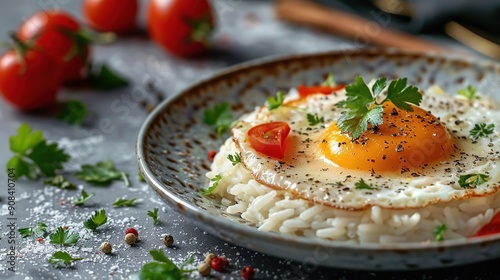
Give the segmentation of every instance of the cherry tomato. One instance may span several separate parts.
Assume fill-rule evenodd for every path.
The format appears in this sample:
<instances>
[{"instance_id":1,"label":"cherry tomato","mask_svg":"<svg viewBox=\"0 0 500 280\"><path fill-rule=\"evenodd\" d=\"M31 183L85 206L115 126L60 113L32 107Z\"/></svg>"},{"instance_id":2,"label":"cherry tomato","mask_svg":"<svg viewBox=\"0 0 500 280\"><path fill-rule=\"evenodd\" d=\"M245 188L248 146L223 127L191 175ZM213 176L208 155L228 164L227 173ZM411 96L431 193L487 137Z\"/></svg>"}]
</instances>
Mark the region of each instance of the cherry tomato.
<instances>
[{"instance_id":1,"label":"cherry tomato","mask_svg":"<svg viewBox=\"0 0 500 280\"><path fill-rule=\"evenodd\" d=\"M251 266L246 266L241 270L240 274L242 278L246 280L250 280L254 279L255 275L255 271L253 267Z\"/></svg>"},{"instance_id":2,"label":"cherry tomato","mask_svg":"<svg viewBox=\"0 0 500 280\"><path fill-rule=\"evenodd\" d=\"M257 151L269 156L279 158L283 158L285 152L286 144L286 139L290 131L289 125L285 122L272 122L255 126L251 128L248 132L248 140L251 146Z\"/></svg>"},{"instance_id":3,"label":"cherry tomato","mask_svg":"<svg viewBox=\"0 0 500 280\"><path fill-rule=\"evenodd\" d=\"M55 58L61 60L63 64L63 81L71 81L81 79L85 73L86 65L90 50L87 43L83 42L75 38L80 29L78 22L72 16L60 11L41 11L28 18L20 27L17 34L22 41L33 39L36 40L36 45Z\"/></svg>"},{"instance_id":4,"label":"cherry tomato","mask_svg":"<svg viewBox=\"0 0 500 280\"><path fill-rule=\"evenodd\" d=\"M135 26L138 8L138 0L85 0L83 3L83 12L90 26L97 30L101 31L123 33L134 29Z\"/></svg>"},{"instance_id":5,"label":"cherry tomato","mask_svg":"<svg viewBox=\"0 0 500 280\"><path fill-rule=\"evenodd\" d=\"M211 6L207 0L151 0L148 9L148 27L150 35L158 44L173 54L184 57L186 57L201 53L207 49L209 37L214 27L214 16Z\"/></svg>"},{"instance_id":6,"label":"cherry tomato","mask_svg":"<svg viewBox=\"0 0 500 280\"><path fill-rule=\"evenodd\" d=\"M324 94L330 94L335 91L343 89L346 85L328 86L302 86L302 85L297 87L299 94L300 97L305 97L311 94L315 94L319 93Z\"/></svg>"},{"instance_id":7,"label":"cherry tomato","mask_svg":"<svg viewBox=\"0 0 500 280\"><path fill-rule=\"evenodd\" d=\"M138 239L138 233L136 229L134 228L127 228L125 234L133 233L131 234L134 234Z\"/></svg>"},{"instance_id":8,"label":"cherry tomato","mask_svg":"<svg viewBox=\"0 0 500 280\"><path fill-rule=\"evenodd\" d=\"M41 108L49 105L55 102L56 96L61 83L62 65L59 61L39 50L24 50L22 58L13 50L8 51L0 57L0 91L6 100L16 107L22 110L31 110Z\"/></svg>"},{"instance_id":9,"label":"cherry tomato","mask_svg":"<svg viewBox=\"0 0 500 280\"><path fill-rule=\"evenodd\" d=\"M220 272L224 271L225 269L228 265L228 263L226 264L227 261L225 261L221 258L219 257L215 257L211 262L210 264L212 268L213 269Z\"/></svg>"},{"instance_id":10,"label":"cherry tomato","mask_svg":"<svg viewBox=\"0 0 500 280\"><path fill-rule=\"evenodd\" d=\"M496 214L489 223L485 225L474 235L475 237L491 235L493 234L500 233L500 212Z\"/></svg>"}]
</instances>

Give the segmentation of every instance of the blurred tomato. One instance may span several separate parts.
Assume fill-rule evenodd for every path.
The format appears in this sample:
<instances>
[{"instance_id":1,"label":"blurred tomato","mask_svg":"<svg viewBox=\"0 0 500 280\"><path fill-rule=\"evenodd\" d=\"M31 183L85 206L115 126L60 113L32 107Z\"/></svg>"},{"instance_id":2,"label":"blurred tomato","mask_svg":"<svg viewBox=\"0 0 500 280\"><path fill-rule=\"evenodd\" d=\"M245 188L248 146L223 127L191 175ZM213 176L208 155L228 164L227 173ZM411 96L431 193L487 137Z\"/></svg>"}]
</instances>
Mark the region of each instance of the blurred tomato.
<instances>
[{"instance_id":1,"label":"blurred tomato","mask_svg":"<svg viewBox=\"0 0 500 280\"><path fill-rule=\"evenodd\" d=\"M30 110L44 107L55 102L56 96L61 83L62 64L60 60L56 59L40 50L34 50L21 43L18 50L11 49L0 57L0 91L6 100L21 110Z\"/></svg>"},{"instance_id":2,"label":"blurred tomato","mask_svg":"<svg viewBox=\"0 0 500 280\"><path fill-rule=\"evenodd\" d=\"M121 33L132 30L135 26L138 7L138 0L85 0L83 3L83 12L89 24L95 29L101 31Z\"/></svg>"},{"instance_id":3,"label":"blurred tomato","mask_svg":"<svg viewBox=\"0 0 500 280\"><path fill-rule=\"evenodd\" d=\"M70 15L60 11L40 11L29 18L21 25L18 31L18 35L21 40L35 39L35 46L38 46L51 56L62 61L63 65L63 73L62 77L63 81L69 81L81 79L85 73L86 64L89 54L89 42L79 35L80 30L80 26L76 20Z\"/></svg>"},{"instance_id":4,"label":"blurred tomato","mask_svg":"<svg viewBox=\"0 0 500 280\"><path fill-rule=\"evenodd\" d=\"M151 0L148 9L148 26L151 37L161 46L170 52L176 55L185 57L194 55L202 52L207 49L209 38L214 28L214 15L211 6L207 0Z\"/></svg>"}]
</instances>

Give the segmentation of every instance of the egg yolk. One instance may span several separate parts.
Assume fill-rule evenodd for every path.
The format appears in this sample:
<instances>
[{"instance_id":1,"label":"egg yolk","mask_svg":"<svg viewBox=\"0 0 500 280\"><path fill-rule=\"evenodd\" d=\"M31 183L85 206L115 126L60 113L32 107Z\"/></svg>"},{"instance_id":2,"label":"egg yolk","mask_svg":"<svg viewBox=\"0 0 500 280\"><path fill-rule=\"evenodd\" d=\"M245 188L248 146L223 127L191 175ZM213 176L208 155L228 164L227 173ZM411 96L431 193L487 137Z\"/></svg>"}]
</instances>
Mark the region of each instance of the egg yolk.
<instances>
[{"instance_id":1,"label":"egg yolk","mask_svg":"<svg viewBox=\"0 0 500 280\"><path fill-rule=\"evenodd\" d=\"M351 169L364 170L375 172L386 171L407 171L425 167L431 164L439 162L448 158L454 150L455 146L451 137L446 129L440 121L430 113L418 107L413 107L413 112L404 111L397 108L391 103L384 104L383 124L375 129L371 128L354 141L346 134L341 132L335 123L328 127L321 143L321 149L324 156L339 166Z\"/></svg>"}]
</instances>

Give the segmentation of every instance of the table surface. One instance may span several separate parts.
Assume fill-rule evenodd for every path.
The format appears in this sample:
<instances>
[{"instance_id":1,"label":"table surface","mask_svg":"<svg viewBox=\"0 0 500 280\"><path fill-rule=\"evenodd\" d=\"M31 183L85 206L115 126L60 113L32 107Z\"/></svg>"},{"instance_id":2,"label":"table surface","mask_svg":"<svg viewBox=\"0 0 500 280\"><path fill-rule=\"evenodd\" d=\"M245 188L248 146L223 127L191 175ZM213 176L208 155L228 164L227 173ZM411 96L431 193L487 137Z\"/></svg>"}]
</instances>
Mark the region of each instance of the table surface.
<instances>
[{"instance_id":1,"label":"table surface","mask_svg":"<svg viewBox=\"0 0 500 280\"><path fill-rule=\"evenodd\" d=\"M71 198L78 194L79 190L63 190L46 186L40 181L19 180L16 186L16 215L18 228L33 226L37 222L45 222L52 228L65 225L78 232L81 238L77 245L64 248L73 255L86 258L72 268L55 269L46 261L51 254L60 249L46 242L39 243L33 238L17 239L17 253L16 274L6 271L7 235L7 188L2 186L0 193L2 208L0 219L1 230L0 251L2 258L0 265L0 278L19 279L123 279L139 270L143 264L151 260L148 251L153 248L164 248L160 238L163 234L171 234L175 240L175 246L164 251L178 264L193 254L197 263L203 261L206 251L226 255L235 268L228 273L211 273L225 279L239 279L239 267L249 264L258 269L257 279L497 279L497 260L459 267L431 270L403 272L380 272L331 269L273 257L233 245L210 235L165 205L148 186L138 180L134 147L137 134L148 113L129 97L134 90L143 90L147 83L153 81L164 97L175 93L196 81L210 76L223 68L245 61L266 56L361 47L339 38L303 27L289 25L275 20L268 1L219 0L215 2L220 25L214 36L214 52L209 56L191 60L182 60L168 55L151 42L144 31L119 39L113 44L93 47L93 62L105 62L131 80L132 84L128 88L106 92L98 92L87 89L61 88L60 100L78 99L86 103L91 113L83 126L69 126L47 115L20 113L0 100L0 165L3 166L11 155L8 145L8 139L24 121L35 129L43 131L46 138L57 142L71 154L72 159L65 167L64 175L69 177L84 164L112 158L118 169L128 172L132 186L128 188L120 181L108 187L95 187L80 183L79 187L96 194L87 207L75 208L70 205ZM2 2L0 12L0 40L5 40L8 30L15 30L21 21L39 9L58 8L71 12L81 20L80 1L59 0L49 1L23 1ZM108 223L95 233L81 228L81 222L102 207L108 212ZM112 208L111 203L121 196L140 198L140 204L130 208ZM123 243L124 232L127 227L134 227L139 231L140 241L136 246L131 247ZM437 43L458 49L468 50L447 38L436 36L423 36ZM114 252L111 256L99 253L98 245L105 240L114 244ZM156 207L160 209L158 225L154 226L146 212ZM110 132L104 134L98 129L103 121L111 123ZM140 27L144 27L145 1L141 6ZM6 174L1 171L0 182L6 185ZM198 278L198 273L191 273L190 278Z\"/></svg>"}]
</instances>

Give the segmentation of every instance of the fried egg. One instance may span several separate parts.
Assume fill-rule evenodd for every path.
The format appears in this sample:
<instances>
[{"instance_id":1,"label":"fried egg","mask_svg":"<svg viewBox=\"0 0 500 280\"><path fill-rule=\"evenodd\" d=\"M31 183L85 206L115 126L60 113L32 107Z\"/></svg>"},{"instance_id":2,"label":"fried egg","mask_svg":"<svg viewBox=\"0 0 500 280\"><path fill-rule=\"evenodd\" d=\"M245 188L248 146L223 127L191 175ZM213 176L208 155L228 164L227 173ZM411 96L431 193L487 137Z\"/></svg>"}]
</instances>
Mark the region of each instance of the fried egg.
<instances>
[{"instance_id":1,"label":"fried egg","mask_svg":"<svg viewBox=\"0 0 500 280\"><path fill-rule=\"evenodd\" d=\"M232 138L240 154L241 161L258 182L275 189L286 190L301 198L339 209L360 210L375 206L392 209L420 208L436 203L492 194L500 188L500 143L497 127L493 133L474 142L469 136L470 130L478 123L500 123L499 106L485 97L472 101L461 97L440 94L438 88L434 87L423 93L422 103L411 112L403 111L390 104L384 105L383 124L374 130L370 130L354 141L340 131L336 124L342 110L334 105L345 98L345 90L330 95L316 94L298 100L294 89L286 96L285 105L271 111L264 106L241 118L239 123L232 129ZM285 156L280 159L267 156L255 150L248 142L248 130L256 125L278 121L288 122L291 130L287 138ZM477 173L489 175L489 181L467 190L459 185L459 176ZM307 119L308 114L324 118L322 123L311 125ZM361 179L366 183L365 187L358 186Z\"/></svg>"}]
</instances>

